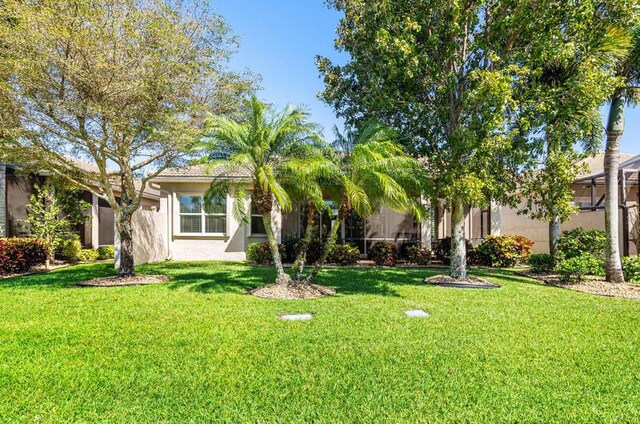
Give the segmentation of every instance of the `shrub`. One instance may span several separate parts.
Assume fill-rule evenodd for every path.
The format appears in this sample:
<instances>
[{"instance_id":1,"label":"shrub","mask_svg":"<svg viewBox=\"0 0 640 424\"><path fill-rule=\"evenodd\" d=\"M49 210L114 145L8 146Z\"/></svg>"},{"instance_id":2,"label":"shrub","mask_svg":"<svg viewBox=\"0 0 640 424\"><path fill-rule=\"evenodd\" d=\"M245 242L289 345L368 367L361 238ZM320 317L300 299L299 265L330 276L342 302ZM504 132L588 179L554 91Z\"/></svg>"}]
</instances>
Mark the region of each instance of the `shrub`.
<instances>
[{"instance_id":1,"label":"shrub","mask_svg":"<svg viewBox=\"0 0 640 424\"><path fill-rule=\"evenodd\" d=\"M309 264L315 264L320 258L320 257L324 251L325 245L319 238L315 238L310 241L307 251L306 258L306 262Z\"/></svg>"},{"instance_id":2,"label":"shrub","mask_svg":"<svg viewBox=\"0 0 640 424\"><path fill-rule=\"evenodd\" d=\"M347 265L352 265L356 264L360 256L360 251L356 246L349 244L336 244L331 250L328 256L327 262L346 266Z\"/></svg>"},{"instance_id":3,"label":"shrub","mask_svg":"<svg viewBox=\"0 0 640 424\"><path fill-rule=\"evenodd\" d=\"M113 259L115 255L115 251L114 246L102 246L97 249L98 256L98 260L100 260Z\"/></svg>"},{"instance_id":4,"label":"shrub","mask_svg":"<svg viewBox=\"0 0 640 424\"><path fill-rule=\"evenodd\" d=\"M74 236L65 240L61 243L60 251L60 255L65 259L71 262L77 262L79 259L79 254L82 248L79 238L76 236Z\"/></svg>"},{"instance_id":5,"label":"shrub","mask_svg":"<svg viewBox=\"0 0 640 424\"><path fill-rule=\"evenodd\" d=\"M531 249L534 242L523 236L493 235L488 235L478 247L477 250L485 259L488 265L494 267L512 267L528 259L531 254Z\"/></svg>"},{"instance_id":6,"label":"shrub","mask_svg":"<svg viewBox=\"0 0 640 424\"><path fill-rule=\"evenodd\" d=\"M271 264L273 261L273 257L270 246L268 241L260 243L252 243L248 246L247 253L247 259L251 262L257 264ZM280 244L278 246L281 255L284 255L285 251L284 245Z\"/></svg>"},{"instance_id":7,"label":"shrub","mask_svg":"<svg viewBox=\"0 0 640 424\"><path fill-rule=\"evenodd\" d=\"M604 254L606 239L605 231L595 229L587 230L580 227L568 231L564 231L558 241L557 248L557 260L569 259L580 256L584 254L589 254L597 258L603 258Z\"/></svg>"},{"instance_id":8,"label":"shrub","mask_svg":"<svg viewBox=\"0 0 640 424\"><path fill-rule=\"evenodd\" d=\"M99 254L97 250L91 249L81 249L78 254L77 257L79 261L84 262L93 262L99 259Z\"/></svg>"},{"instance_id":9,"label":"shrub","mask_svg":"<svg viewBox=\"0 0 640 424\"><path fill-rule=\"evenodd\" d=\"M368 258L374 261L376 265L383 266L395 266L397 258L397 250L395 244L388 242L384 241L380 241L373 244L368 252Z\"/></svg>"},{"instance_id":10,"label":"shrub","mask_svg":"<svg viewBox=\"0 0 640 424\"><path fill-rule=\"evenodd\" d=\"M27 238L7 238L5 239L0 239L0 274L18 273L26 271L33 266L45 263L48 255L48 245L43 239Z\"/></svg>"},{"instance_id":11,"label":"shrub","mask_svg":"<svg viewBox=\"0 0 640 424\"><path fill-rule=\"evenodd\" d=\"M287 235L283 238L282 242L284 249L283 261L292 263L295 259L298 253L299 249L300 238L294 235Z\"/></svg>"},{"instance_id":12,"label":"shrub","mask_svg":"<svg viewBox=\"0 0 640 424\"><path fill-rule=\"evenodd\" d=\"M567 282L572 281L578 282L582 281L585 276L590 275L594 275L599 276L604 275L604 265L602 260L595 257L591 254L587 253L583 253L582 255L563 260L558 263L556 267L557 270L560 274L562 280Z\"/></svg>"},{"instance_id":13,"label":"shrub","mask_svg":"<svg viewBox=\"0 0 640 424\"><path fill-rule=\"evenodd\" d=\"M538 273L548 272L553 270L555 264L553 258L550 254L544 253L539 253L537 254L532 254L529 258L529 264L533 273Z\"/></svg>"},{"instance_id":14,"label":"shrub","mask_svg":"<svg viewBox=\"0 0 640 424\"><path fill-rule=\"evenodd\" d=\"M436 243L435 242L435 247L433 252L436 258L444 264L449 264L450 260L451 246L451 237L445 237L447 238L438 239ZM471 252L474 250L473 246L469 240L465 240L466 244L467 253Z\"/></svg>"},{"instance_id":15,"label":"shrub","mask_svg":"<svg viewBox=\"0 0 640 424\"><path fill-rule=\"evenodd\" d=\"M406 252L407 258L410 263L418 265L427 265L431 262L432 256L431 250L418 244L416 244L407 247Z\"/></svg>"},{"instance_id":16,"label":"shrub","mask_svg":"<svg viewBox=\"0 0 640 424\"><path fill-rule=\"evenodd\" d=\"M399 258L403 259L410 260L410 251L415 250L414 248L417 247L419 248L423 246L418 241L412 240L413 241L408 241L404 242L400 245L398 253L399 253Z\"/></svg>"},{"instance_id":17,"label":"shrub","mask_svg":"<svg viewBox=\"0 0 640 424\"><path fill-rule=\"evenodd\" d=\"M622 262L624 277L627 282L640 282L640 256L637 255L632 257L623 257Z\"/></svg>"}]
</instances>

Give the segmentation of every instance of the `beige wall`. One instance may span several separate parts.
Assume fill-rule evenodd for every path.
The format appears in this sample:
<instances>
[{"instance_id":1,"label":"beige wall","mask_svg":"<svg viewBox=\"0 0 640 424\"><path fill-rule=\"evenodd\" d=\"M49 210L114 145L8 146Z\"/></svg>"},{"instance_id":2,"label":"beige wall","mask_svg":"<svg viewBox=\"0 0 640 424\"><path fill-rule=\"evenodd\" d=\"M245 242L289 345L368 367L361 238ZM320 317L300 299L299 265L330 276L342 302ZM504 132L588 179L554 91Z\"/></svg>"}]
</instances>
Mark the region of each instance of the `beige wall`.
<instances>
[{"instance_id":1,"label":"beige wall","mask_svg":"<svg viewBox=\"0 0 640 424\"><path fill-rule=\"evenodd\" d=\"M246 260L246 250L249 244L255 242L261 242L267 240L265 235L250 235L250 226L238 221L233 217L232 210L234 199L229 195L227 199L227 230L225 236L209 235L192 235L180 234L179 227L179 210L178 195L182 194L203 195L211 184L205 182L199 183L161 183L161 189L160 211L166 218L163 231L166 236L165 247L165 257L175 260ZM274 230L280 240L281 224L281 214L275 210L272 217Z\"/></svg>"},{"instance_id":2,"label":"beige wall","mask_svg":"<svg viewBox=\"0 0 640 424\"><path fill-rule=\"evenodd\" d=\"M542 221L534 220L524 215L518 215L517 209L502 207L502 233L508 235L523 235L529 238L535 242L533 249L534 253L549 253L549 230L548 223ZM588 229L599 229L604 230L604 210L596 211L584 211L573 215L569 221L562 223L561 228L563 231L581 227ZM623 251L622 212L619 213L620 231L619 237L621 253ZM636 254L635 246L631 243L630 250L630 254Z\"/></svg>"},{"instance_id":3,"label":"beige wall","mask_svg":"<svg viewBox=\"0 0 640 424\"><path fill-rule=\"evenodd\" d=\"M134 213L132 217L134 261L136 265L145 263L158 262L166 259L166 233L162 230L166 228L166 215L157 211L139 210ZM115 262L115 268L119 267L119 241L118 232L115 230L115 245L116 249Z\"/></svg>"}]
</instances>

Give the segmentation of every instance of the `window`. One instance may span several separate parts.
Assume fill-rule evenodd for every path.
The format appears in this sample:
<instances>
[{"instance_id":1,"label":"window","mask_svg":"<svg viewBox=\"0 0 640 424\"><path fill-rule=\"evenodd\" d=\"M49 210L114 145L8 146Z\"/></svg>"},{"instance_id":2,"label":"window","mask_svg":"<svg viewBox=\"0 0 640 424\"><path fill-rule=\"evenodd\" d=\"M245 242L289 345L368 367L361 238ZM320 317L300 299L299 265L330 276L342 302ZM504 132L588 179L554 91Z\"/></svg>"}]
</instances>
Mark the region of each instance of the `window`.
<instances>
[{"instance_id":1,"label":"window","mask_svg":"<svg viewBox=\"0 0 640 424\"><path fill-rule=\"evenodd\" d=\"M205 202L202 196L197 196L181 195L179 197L180 233L189 234L226 234L226 197L216 199L209 203Z\"/></svg>"},{"instance_id":2,"label":"window","mask_svg":"<svg viewBox=\"0 0 640 424\"><path fill-rule=\"evenodd\" d=\"M253 201L251 203L251 235L262 235L266 234L264 223L262 216L258 211Z\"/></svg>"}]
</instances>

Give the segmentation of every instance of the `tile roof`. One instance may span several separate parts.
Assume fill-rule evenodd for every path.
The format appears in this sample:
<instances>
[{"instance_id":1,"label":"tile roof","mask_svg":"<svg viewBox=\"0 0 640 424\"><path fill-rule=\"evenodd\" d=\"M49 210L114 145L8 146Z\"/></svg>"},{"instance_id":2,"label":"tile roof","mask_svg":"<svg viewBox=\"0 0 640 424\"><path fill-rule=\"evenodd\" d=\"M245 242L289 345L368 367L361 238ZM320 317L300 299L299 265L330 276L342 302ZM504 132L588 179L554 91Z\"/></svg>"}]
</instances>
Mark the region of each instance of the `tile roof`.
<instances>
[{"instance_id":1,"label":"tile roof","mask_svg":"<svg viewBox=\"0 0 640 424\"><path fill-rule=\"evenodd\" d=\"M594 155L596 156L586 158L583 163L587 165L587 171L582 174L578 176L578 178L597 173L603 172L604 168L604 160L605 152L599 152ZM620 164L633 158L637 155L634 154L620 153Z\"/></svg>"},{"instance_id":2,"label":"tile roof","mask_svg":"<svg viewBox=\"0 0 640 424\"><path fill-rule=\"evenodd\" d=\"M249 170L245 168L232 168L223 164L219 164L212 167L205 165L195 165L178 168L168 168L160 173L157 178L170 177L184 177L185 179L192 178L222 177L233 178L250 178L251 174Z\"/></svg>"},{"instance_id":3,"label":"tile roof","mask_svg":"<svg viewBox=\"0 0 640 424\"><path fill-rule=\"evenodd\" d=\"M576 180L581 181L585 181L593 179L599 180L604 177L604 153L598 153L595 157L585 160L590 171L582 175L578 176ZM629 170L636 169L640 170L640 155L621 153L620 155L619 166L621 170L625 169ZM636 172L633 174L628 176L628 180L637 180L638 176Z\"/></svg>"}]
</instances>

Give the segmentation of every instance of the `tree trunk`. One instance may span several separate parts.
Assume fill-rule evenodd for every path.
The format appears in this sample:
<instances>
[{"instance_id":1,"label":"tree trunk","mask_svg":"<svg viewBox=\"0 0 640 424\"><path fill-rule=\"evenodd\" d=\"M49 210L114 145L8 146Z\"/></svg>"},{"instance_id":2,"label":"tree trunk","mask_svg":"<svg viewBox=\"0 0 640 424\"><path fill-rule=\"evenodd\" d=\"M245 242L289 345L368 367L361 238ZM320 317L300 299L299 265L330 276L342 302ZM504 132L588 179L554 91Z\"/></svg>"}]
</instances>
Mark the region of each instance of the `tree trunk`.
<instances>
[{"instance_id":1,"label":"tree trunk","mask_svg":"<svg viewBox=\"0 0 640 424\"><path fill-rule=\"evenodd\" d=\"M466 242L465 238L464 205L462 199L457 198L452 201L451 216L451 224L452 228L451 233L451 245L450 276L456 279L464 279L467 277L466 260Z\"/></svg>"},{"instance_id":2,"label":"tree trunk","mask_svg":"<svg viewBox=\"0 0 640 424\"><path fill-rule=\"evenodd\" d=\"M303 283L308 284L312 283L318 275L326 261L330 252L336 244L339 230L341 227L341 222L340 215L334 223L331 229L324 249L320 257L314 267L311 273L304 279Z\"/></svg>"},{"instance_id":3,"label":"tree trunk","mask_svg":"<svg viewBox=\"0 0 640 424\"><path fill-rule=\"evenodd\" d=\"M276 269L276 284L287 284L291 283L291 278L284 270L281 257L279 250L278 245L272 226L271 212L262 213L265 230L272 253L274 265Z\"/></svg>"},{"instance_id":4,"label":"tree trunk","mask_svg":"<svg viewBox=\"0 0 640 424\"><path fill-rule=\"evenodd\" d=\"M555 259L557 254L557 246L559 239L561 235L561 222L559 216L554 216L549 223L549 251L551 256Z\"/></svg>"},{"instance_id":5,"label":"tree trunk","mask_svg":"<svg viewBox=\"0 0 640 424\"><path fill-rule=\"evenodd\" d=\"M122 278L131 277L135 275L134 257L133 250L133 240L132 217L131 213L122 212L116 213L116 226L120 241L119 266L119 276Z\"/></svg>"},{"instance_id":6,"label":"tree trunk","mask_svg":"<svg viewBox=\"0 0 640 424\"><path fill-rule=\"evenodd\" d=\"M620 283L624 282L619 248L618 191L619 157L620 140L624 129L624 96L618 91L614 96L611 103L607 127L607 138L604 162L605 185L605 229L606 235L605 258L606 278L607 282Z\"/></svg>"},{"instance_id":7,"label":"tree trunk","mask_svg":"<svg viewBox=\"0 0 640 424\"><path fill-rule=\"evenodd\" d=\"M307 224L304 236L300 243L301 243L299 251L292 267L294 272L294 281L300 281L302 277L302 273L306 262L306 255L313 235L314 225L314 221L316 209L314 205L311 202L308 206L307 217Z\"/></svg>"}]
</instances>

